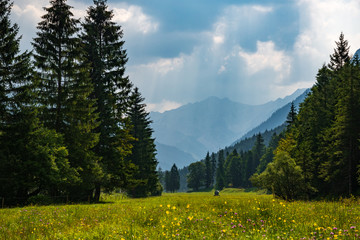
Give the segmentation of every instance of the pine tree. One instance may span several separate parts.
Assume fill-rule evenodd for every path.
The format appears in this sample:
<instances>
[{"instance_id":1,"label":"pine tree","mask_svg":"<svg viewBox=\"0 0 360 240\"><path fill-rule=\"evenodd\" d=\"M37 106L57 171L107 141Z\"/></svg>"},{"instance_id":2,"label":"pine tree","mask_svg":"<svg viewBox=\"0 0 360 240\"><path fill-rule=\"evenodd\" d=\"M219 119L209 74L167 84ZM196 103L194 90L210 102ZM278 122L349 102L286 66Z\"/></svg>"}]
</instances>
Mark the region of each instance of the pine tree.
<instances>
[{"instance_id":1,"label":"pine tree","mask_svg":"<svg viewBox=\"0 0 360 240\"><path fill-rule=\"evenodd\" d=\"M216 174L216 187L214 187L218 190L222 190L225 186L225 176L224 161L225 163L224 154L224 150L220 150L218 154L218 164Z\"/></svg>"},{"instance_id":2,"label":"pine tree","mask_svg":"<svg viewBox=\"0 0 360 240\"><path fill-rule=\"evenodd\" d=\"M296 108L293 101L292 103L291 101L291 105L290 110L287 116L286 123L288 125L288 129L289 128L295 123L297 114Z\"/></svg>"},{"instance_id":3,"label":"pine tree","mask_svg":"<svg viewBox=\"0 0 360 240\"><path fill-rule=\"evenodd\" d=\"M176 165L177 164L173 164L173 165L170 171L170 190L171 192L175 192L175 191L179 190L180 186L180 177L178 169Z\"/></svg>"},{"instance_id":4,"label":"pine tree","mask_svg":"<svg viewBox=\"0 0 360 240\"><path fill-rule=\"evenodd\" d=\"M257 134L255 143L251 151L252 153L252 160L250 163L251 167L250 171L252 171L249 173L251 177L251 175L256 172L256 170L260 163L260 159L261 159L265 152L265 149L264 140L260 133L258 134Z\"/></svg>"},{"instance_id":5,"label":"pine tree","mask_svg":"<svg viewBox=\"0 0 360 240\"><path fill-rule=\"evenodd\" d=\"M348 41L344 39L344 34L342 33L341 32L338 43L336 40L337 49L334 49L334 53L331 55L330 56L330 62L328 65L329 68L333 70L338 70L344 66L345 64L350 62L349 50L350 48L348 45Z\"/></svg>"},{"instance_id":6,"label":"pine tree","mask_svg":"<svg viewBox=\"0 0 360 240\"><path fill-rule=\"evenodd\" d=\"M214 184L216 171L217 166L216 165L216 158L215 153L212 153L211 156L211 172L212 180L212 184Z\"/></svg>"},{"instance_id":7,"label":"pine tree","mask_svg":"<svg viewBox=\"0 0 360 240\"><path fill-rule=\"evenodd\" d=\"M124 76L127 59L126 50L123 49L124 41L122 40L123 34L122 28L112 21L114 14L109 10L105 0L94 0L94 6L89 7L83 24L84 32L81 37L85 49L87 62L91 67L91 71L90 76L94 89L90 96L96 101L95 105L96 111L99 115L98 121L99 125L96 129L95 132L100 134L98 143L95 149L96 154L102 157L102 167L106 173L102 183L109 190L119 187L124 187L131 176L132 167L131 163L125 161L127 155L131 153L131 140L129 120L126 115L129 105L129 96L131 92L132 85L128 77ZM98 195L100 192L100 183L96 188Z\"/></svg>"},{"instance_id":8,"label":"pine tree","mask_svg":"<svg viewBox=\"0 0 360 240\"><path fill-rule=\"evenodd\" d=\"M89 98L90 94L94 91L89 76L89 66L85 64L83 48L80 40L77 35L79 31L79 20L73 18L70 6L66 4L66 0L50 0L50 7L44 8L46 12L38 26L38 30L37 35L34 39L33 46L35 51L34 58L40 84L39 91L40 91L39 102L41 106L40 118L46 127L53 129L58 133L63 134L66 146L69 152L69 161L72 167L77 168L82 182L69 188L72 197L79 199L87 199L92 195L96 183L100 181L103 175L102 170L98 163L99 158L93 151L94 146L98 143L98 134L93 132L97 125L97 114L94 113L94 101Z\"/></svg>"},{"instance_id":9,"label":"pine tree","mask_svg":"<svg viewBox=\"0 0 360 240\"><path fill-rule=\"evenodd\" d=\"M157 191L158 183L158 178L156 168L158 163L155 157L156 151L154 140L152 136L153 131L150 126L151 122L149 118L149 113L146 112L145 108L145 104L141 103L145 100L141 96L137 88L135 88L131 96L131 106L129 111L129 115L131 120L131 124L133 127L130 133L135 139L132 143L133 147L132 152L128 157L131 162L135 165L136 169L133 177L136 182L128 191L129 194L134 197L143 197L148 196Z\"/></svg>"},{"instance_id":10,"label":"pine tree","mask_svg":"<svg viewBox=\"0 0 360 240\"><path fill-rule=\"evenodd\" d=\"M8 0L0 1L0 113L0 196L11 200L11 204L15 204L26 201L29 197L37 195L39 193L50 194L56 189L60 189L63 184L74 183L76 177L76 173L70 166L67 160L67 150L63 144L62 137L54 132L43 127L39 122L37 117L36 88L36 82L33 76L30 60L30 54L27 52L20 54L19 47L20 38L17 36L19 29L16 24L12 25L9 19L10 12L12 5Z\"/></svg>"},{"instance_id":11,"label":"pine tree","mask_svg":"<svg viewBox=\"0 0 360 240\"><path fill-rule=\"evenodd\" d=\"M208 151L207 154L205 158L205 187L208 188L211 186L212 182L212 169L210 155Z\"/></svg>"},{"instance_id":12,"label":"pine tree","mask_svg":"<svg viewBox=\"0 0 360 240\"><path fill-rule=\"evenodd\" d=\"M241 186L241 182L242 178L241 173L241 158L239 154L237 152L235 148L232 153L227 157L226 162L225 176L226 180L226 185L229 185L233 187L237 188Z\"/></svg>"}]
</instances>

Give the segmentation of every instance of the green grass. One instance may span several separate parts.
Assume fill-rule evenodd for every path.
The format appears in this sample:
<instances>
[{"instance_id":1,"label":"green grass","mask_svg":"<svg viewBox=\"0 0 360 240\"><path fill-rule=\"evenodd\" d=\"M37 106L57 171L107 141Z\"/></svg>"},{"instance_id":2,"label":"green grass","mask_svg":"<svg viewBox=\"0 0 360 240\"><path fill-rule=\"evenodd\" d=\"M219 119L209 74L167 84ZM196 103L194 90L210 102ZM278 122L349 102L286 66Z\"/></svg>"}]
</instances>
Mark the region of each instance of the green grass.
<instances>
[{"instance_id":1,"label":"green grass","mask_svg":"<svg viewBox=\"0 0 360 240\"><path fill-rule=\"evenodd\" d=\"M124 198L120 195L105 196L105 203L101 204L65 205L0 209L0 239L302 239L359 239L360 199L347 199L336 202L306 202L302 201L288 202L274 199L269 195L260 195L256 193L246 193L242 190L228 189L221 192L219 197L214 197L213 192L164 194L163 196L144 199L130 199Z\"/></svg>"}]
</instances>

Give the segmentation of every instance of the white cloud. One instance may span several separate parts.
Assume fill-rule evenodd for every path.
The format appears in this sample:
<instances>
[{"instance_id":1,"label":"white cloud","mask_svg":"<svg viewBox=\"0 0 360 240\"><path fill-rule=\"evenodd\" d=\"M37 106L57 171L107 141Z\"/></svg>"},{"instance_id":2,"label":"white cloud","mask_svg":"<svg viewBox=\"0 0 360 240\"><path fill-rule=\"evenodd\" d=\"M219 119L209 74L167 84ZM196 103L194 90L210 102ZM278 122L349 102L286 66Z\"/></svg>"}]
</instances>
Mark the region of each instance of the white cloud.
<instances>
[{"instance_id":1,"label":"white cloud","mask_svg":"<svg viewBox=\"0 0 360 240\"><path fill-rule=\"evenodd\" d=\"M314 65L318 68L321 67L321 64L328 60L330 54L332 54L335 47L335 41L337 41L341 32L343 32L350 45L352 46L350 50L353 54L360 46L360 33L356 23L360 22L360 1L356 0L320 0L316 1L310 0L298 0L298 6L300 9L300 33L297 38L296 42L294 46L294 51L296 55L309 63Z\"/></svg>"},{"instance_id":2,"label":"white cloud","mask_svg":"<svg viewBox=\"0 0 360 240\"><path fill-rule=\"evenodd\" d=\"M159 59L154 62L137 66L140 68L147 69L152 71L163 76L169 73L170 72L181 69L183 67L184 61L184 56L180 57L170 58L163 58Z\"/></svg>"},{"instance_id":3,"label":"white cloud","mask_svg":"<svg viewBox=\"0 0 360 240\"><path fill-rule=\"evenodd\" d=\"M272 7L257 5L252 6L253 9L259 12L266 13L272 12L273 10L273 8Z\"/></svg>"},{"instance_id":4,"label":"white cloud","mask_svg":"<svg viewBox=\"0 0 360 240\"><path fill-rule=\"evenodd\" d=\"M257 51L254 53L248 53L240 49L239 56L246 60L247 68L249 74L254 74L262 70L269 68L276 72L280 74L282 80L284 77L289 75L291 68L291 60L284 51L279 51L275 49L275 44L271 41L265 42L257 41Z\"/></svg>"},{"instance_id":5,"label":"white cloud","mask_svg":"<svg viewBox=\"0 0 360 240\"><path fill-rule=\"evenodd\" d=\"M149 16L144 13L141 7L133 5L129 5L131 6L118 7L114 7L113 9L114 13L114 18L113 20L124 26L124 27L127 31L131 31L140 32L143 34L146 34L156 32L158 29L159 23L155 21Z\"/></svg>"},{"instance_id":6,"label":"white cloud","mask_svg":"<svg viewBox=\"0 0 360 240\"><path fill-rule=\"evenodd\" d=\"M146 108L148 112L152 111L157 112L163 113L163 112L175 109L183 105L177 102L165 100L163 100L159 103L147 103L147 107Z\"/></svg>"}]
</instances>

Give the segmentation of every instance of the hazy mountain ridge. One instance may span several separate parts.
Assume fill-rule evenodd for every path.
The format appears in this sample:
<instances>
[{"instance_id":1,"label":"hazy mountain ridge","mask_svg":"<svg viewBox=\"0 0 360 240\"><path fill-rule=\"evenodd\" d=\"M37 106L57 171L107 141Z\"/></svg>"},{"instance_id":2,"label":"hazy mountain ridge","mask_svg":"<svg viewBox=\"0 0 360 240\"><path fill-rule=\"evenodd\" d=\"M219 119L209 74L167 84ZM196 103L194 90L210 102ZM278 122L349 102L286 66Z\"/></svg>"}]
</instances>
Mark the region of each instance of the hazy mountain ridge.
<instances>
[{"instance_id":1,"label":"hazy mountain ridge","mask_svg":"<svg viewBox=\"0 0 360 240\"><path fill-rule=\"evenodd\" d=\"M282 99L281 98L261 105L250 105L234 102L226 98L211 97L199 102L187 104L176 109L164 112L165 113L151 112L150 116L153 121L152 127L154 130L154 136L158 144L162 144L158 150L158 156L159 166L164 169L169 168L165 165L172 165L178 157L171 157L170 149L173 147L182 152L181 155L185 157L189 153L192 159L198 160L204 157L207 151L213 152L230 145L237 139L267 120L277 110L295 99L306 90L302 89ZM181 168L181 162L188 163L193 160L187 158L179 162ZM163 151L167 145L166 155Z\"/></svg>"},{"instance_id":2,"label":"hazy mountain ridge","mask_svg":"<svg viewBox=\"0 0 360 240\"><path fill-rule=\"evenodd\" d=\"M286 105L280 108L273 113L270 118L263 122L259 125L244 135L238 140L233 143L234 144L246 138L252 137L255 134L265 132L266 130L270 130L275 128L283 124L290 110L291 104L289 101ZM299 104L303 102L309 92L309 89L307 89L299 96L294 100L293 101L295 106L298 111L299 108Z\"/></svg>"}]
</instances>

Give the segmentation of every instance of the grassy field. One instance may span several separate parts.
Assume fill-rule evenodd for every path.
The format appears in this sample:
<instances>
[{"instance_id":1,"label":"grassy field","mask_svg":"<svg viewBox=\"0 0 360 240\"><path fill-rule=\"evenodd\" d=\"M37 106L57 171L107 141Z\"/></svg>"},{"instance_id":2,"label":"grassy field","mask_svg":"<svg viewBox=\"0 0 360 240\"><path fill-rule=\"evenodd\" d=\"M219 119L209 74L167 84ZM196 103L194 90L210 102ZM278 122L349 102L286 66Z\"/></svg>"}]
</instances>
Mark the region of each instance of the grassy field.
<instances>
[{"instance_id":1,"label":"grassy field","mask_svg":"<svg viewBox=\"0 0 360 240\"><path fill-rule=\"evenodd\" d=\"M118 196L107 196L104 204L65 205L0 209L0 239L142 239L303 239L359 239L360 217L360 199L347 199L337 202L325 202L321 201L313 202L287 202L276 199L269 195L262 195L254 193L246 193L236 190L221 191L220 197L215 197L210 193L188 193L166 194L162 196L145 199L125 199Z\"/></svg>"}]
</instances>

